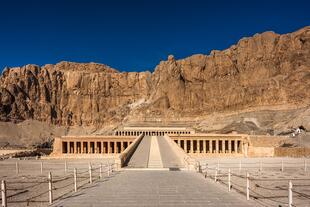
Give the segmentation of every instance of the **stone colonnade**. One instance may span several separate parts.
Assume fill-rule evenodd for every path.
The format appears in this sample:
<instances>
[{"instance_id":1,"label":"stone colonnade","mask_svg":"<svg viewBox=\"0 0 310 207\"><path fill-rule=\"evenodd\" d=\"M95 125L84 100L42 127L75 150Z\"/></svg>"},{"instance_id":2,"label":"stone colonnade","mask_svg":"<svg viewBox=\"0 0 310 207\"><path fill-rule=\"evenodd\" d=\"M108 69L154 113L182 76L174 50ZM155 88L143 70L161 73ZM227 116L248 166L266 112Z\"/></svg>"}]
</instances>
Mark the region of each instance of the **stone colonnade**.
<instances>
[{"instance_id":1,"label":"stone colonnade","mask_svg":"<svg viewBox=\"0 0 310 207\"><path fill-rule=\"evenodd\" d=\"M165 134L172 135L178 135L187 134L191 134L191 132L186 130L176 130L178 131L170 130L172 131L166 130L143 130L139 131L133 130L135 131L126 130L122 130L120 131L116 131L115 134L117 136L139 136L141 134L148 136L164 136Z\"/></svg>"},{"instance_id":2,"label":"stone colonnade","mask_svg":"<svg viewBox=\"0 0 310 207\"><path fill-rule=\"evenodd\" d=\"M109 140L103 141L84 139L86 140L62 140L61 142L62 144L61 149L63 154L112 154L121 153L131 144L133 140L132 141L126 140Z\"/></svg>"},{"instance_id":3,"label":"stone colonnade","mask_svg":"<svg viewBox=\"0 0 310 207\"><path fill-rule=\"evenodd\" d=\"M223 153L222 154L240 153L244 153L245 151L244 146L244 142L242 138L220 138L222 137L214 138L207 138L199 137L183 138L181 137L176 139L176 137L171 137L178 145L180 147L187 153L194 153L198 154L202 153L217 154Z\"/></svg>"}]
</instances>

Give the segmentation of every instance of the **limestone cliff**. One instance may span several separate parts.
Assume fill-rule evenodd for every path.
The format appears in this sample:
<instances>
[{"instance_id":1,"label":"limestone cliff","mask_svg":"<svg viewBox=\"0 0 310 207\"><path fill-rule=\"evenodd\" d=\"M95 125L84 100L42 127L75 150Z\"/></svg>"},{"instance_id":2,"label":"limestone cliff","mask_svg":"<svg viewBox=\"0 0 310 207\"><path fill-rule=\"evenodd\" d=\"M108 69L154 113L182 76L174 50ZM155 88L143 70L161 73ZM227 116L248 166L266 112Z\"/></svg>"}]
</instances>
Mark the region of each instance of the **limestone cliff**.
<instances>
[{"instance_id":1,"label":"limestone cliff","mask_svg":"<svg viewBox=\"0 0 310 207\"><path fill-rule=\"evenodd\" d=\"M210 55L196 55L180 60L175 61L172 57L167 61L162 61L156 68L152 78L153 87L151 93L151 100L155 101L159 99L166 101L166 106L183 114L201 115L201 113L207 113L227 109L232 110L255 106L286 104L302 105L310 103L310 27L307 27L291 34L279 35L272 32L267 32L260 34L256 34L254 37L241 39L238 43L223 51L212 51Z\"/></svg>"},{"instance_id":2,"label":"limestone cliff","mask_svg":"<svg viewBox=\"0 0 310 207\"><path fill-rule=\"evenodd\" d=\"M129 73L121 73L105 65L92 63L87 64L83 64L67 62L62 62L55 65L46 65L42 67L34 65L28 65L18 68L5 69L0 80L0 117L2 121L19 121L27 119L33 119L41 121L47 121L55 124L64 125L106 125L112 122L120 122L127 113L129 109L127 105L137 100L148 96L149 87L148 80L151 76L150 72L137 73L133 72Z\"/></svg>"},{"instance_id":3,"label":"limestone cliff","mask_svg":"<svg viewBox=\"0 0 310 207\"><path fill-rule=\"evenodd\" d=\"M268 32L241 39L238 43L223 51L212 51L210 55L196 55L176 61L173 56L169 56L168 61L161 61L152 74L148 72L137 72L122 73L105 65L93 63L79 64L81 63L62 62L55 65L46 65L42 67L34 65L27 65L23 67L5 69L0 79L0 121L19 121L31 119L69 126L73 125L100 126L118 124L128 118L159 117L168 118L197 117L220 111L232 111L240 109L263 106L287 104L298 106L307 106L310 102L310 27L306 27L293 33L282 35Z\"/></svg>"}]
</instances>

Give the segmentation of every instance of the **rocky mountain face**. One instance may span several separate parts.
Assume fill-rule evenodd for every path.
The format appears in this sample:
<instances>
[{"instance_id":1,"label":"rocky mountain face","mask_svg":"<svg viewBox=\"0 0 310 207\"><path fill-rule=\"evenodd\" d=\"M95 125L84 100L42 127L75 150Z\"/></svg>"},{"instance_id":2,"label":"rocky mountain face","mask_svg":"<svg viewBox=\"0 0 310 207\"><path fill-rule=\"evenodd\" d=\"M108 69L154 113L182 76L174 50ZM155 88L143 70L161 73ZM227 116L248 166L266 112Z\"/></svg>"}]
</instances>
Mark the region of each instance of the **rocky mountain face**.
<instances>
[{"instance_id":1,"label":"rocky mountain face","mask_svg":"<svg viewBox=\"0 0 310 207\"><path fill-rule=\"evenodd\" d=\"M212 51L210 55L196 55L176 61L173 56L169 56L167 61L161 61L153 73L147 72L120 72L105 65L93 63L84 64L67 62L61 62L55 65L47 65L40 67L35 65L13 68L6 68L0 78L0 120L17 122L29 119L47 122L63 126L98 126L117 125L129 119L142 119L146 117L159 117L172 120L176 118L191 117L195 119L214 112L231 111L260 106L291 105L299 107L310 106L310 27L306 27L293 33L281 35L272 32L268 32L241 39L238 43L223 51Z\"/></svg>"},{"instance_id":2,"label":"rocky mountain face","mask_svg":"<svg viewBox=\"0 0 310 207\"><path fill-rule=\"evenodd\" d=\"M124 106L140 98L144 98L148 97L149 85L148 81L152 74L148 72L136 73L121 73L105 65L92 63L87 64L83 64L67 62L62 62L55 65L46 65L42 67L34 65L29 65L19 68L9 68L5 69L1 77L0 84L0 117L2 121L17 121L29 119L33 119L41 121L46 121L60 125L102 125L112 121L119 122L128 113L128 109Z\"/></svg>"}]
</instances>

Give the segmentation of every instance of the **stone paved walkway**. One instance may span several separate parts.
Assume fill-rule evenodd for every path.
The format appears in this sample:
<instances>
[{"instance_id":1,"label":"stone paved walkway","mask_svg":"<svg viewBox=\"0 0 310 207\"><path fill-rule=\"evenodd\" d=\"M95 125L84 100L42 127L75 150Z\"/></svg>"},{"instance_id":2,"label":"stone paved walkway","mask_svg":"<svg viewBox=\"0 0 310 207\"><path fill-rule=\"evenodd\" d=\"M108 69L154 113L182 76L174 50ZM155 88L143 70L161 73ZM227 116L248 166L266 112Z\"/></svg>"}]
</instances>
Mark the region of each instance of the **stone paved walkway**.
<instances>
[{"instance_id":1,"label":"stone paved walkway","mask_svg":"<svg viewBox=\"0 0 310 207\"><path fill-rule=\"evenodd\" d=\"M166 168L183 168L185 167L182 163L179 157L175 154L165 138L166 137L160 136L158 138L157 136L161 157L162 157L163 167Z\"/></svg>"},{"instance_id":2,"label":"stone paved walkway","mask_svg":"<svg viewBox=\"0 0 310 207\"><path fill-rule=\"evenodd\" d=\"M149 136L144 136L144 137L141 141L136 150L130 159L127 165L127 167L132 168L147 168L149 159L150 146L151 142L151 137Z\"/></svg>"},{"instance_id":3,"label":"stone paved walkway","mask_svg":"<svg viewBox=\"0 0 310 207\"><path fill-rule=\"evenodd\" d=\"M181 161L173 151L164 136L145 136L130 159L127 165L127 168L185 168Z\"/></svg>"},{"instance_id":4,"label":"stone paved walkway","mask_svg":"<svg viewBox=\"0 0 310 207\"><path fill-rule=\"evenodd\" d=\"M149 154L148 168L163 168L163 164L162 160L158 143L158 138L156 136L152 136L151 139L150 153Z\"/></svg>"},{"instance_id":5,"label":"stone paved walkway","mask_svg":"<svg viewBox=\"0 0 310 207\"><path fill-rule=\"evenodd\" d=\"M104 181L97 183L70 196L60 201L56 202L53 206L63 207L76 206L90 207L113 206L135 207L144 206L176 206L180 207L189 206L201 206L232 207L255 206L252 201L246 201L244 197L235 192L229 192L225 189L209 180L204 178L199 174L194 172L176 171L122 171L116 175Z\"/></svg>"}]
</instances>

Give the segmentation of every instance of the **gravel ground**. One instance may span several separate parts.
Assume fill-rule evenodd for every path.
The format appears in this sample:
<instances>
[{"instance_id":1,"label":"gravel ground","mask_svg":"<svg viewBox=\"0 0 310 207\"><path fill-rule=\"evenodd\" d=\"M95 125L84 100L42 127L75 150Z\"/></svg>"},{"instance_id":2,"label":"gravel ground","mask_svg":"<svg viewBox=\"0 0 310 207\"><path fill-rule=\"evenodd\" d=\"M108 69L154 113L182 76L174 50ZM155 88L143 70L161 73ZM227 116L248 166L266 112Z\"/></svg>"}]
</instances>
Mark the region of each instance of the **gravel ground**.
<instances>
[{"instance_id":1,"label":"gravel ground","mask_svg":"<svg viewBox=\"0 0 310 207\"><path fill-rule=\"evenodd\" d=\"M293 186L293 206L310 206L310 159L294 158L220 158L218 159L200 159L201 167L205 175L210 179L214 180L215 176L215 169L219 167L217 178L219 183L226 185L228 191L228 169L231 169L231 181L232 189L244 195L246 200L246 173L248 172L250 176L250 197L263 206L287 206L288 202L288 184L291 179ZM305 169L305 160L306 162L306 172ZM283 163L283 172L282 169L282 161ZM241 169L240 166L240 160L241 162Z\"/></svg>"},{"instance_id":2,"label":"gravel ground","mask_svg":"<svg viewBox=\"0 0 310 207\"><path fill-rule=\"evenodd\" d=\"M77 178L78 190L82 188L89 188L89 162L92 166L92 177L94 183L103 181L108 178L108 163L114 163L113 159L87 160L29 160L7 159L9 160L0 161L0 180L5 180L7 188L7 198L8 206L32 206L39 207L48 205L48 173L52 172L53 188L53 200L58 200L71 194L74 190L74 182L73 173L75 167L77 170ZM99 180L99 172L100 164L102 164L102 174L103 178ZM43 164L43 170L41 174L41 161ZM16 168L16 163L18 163L18 174ZM65 170L65 166L67 166L67 170Z\"/></svg>"}]
</instances>

